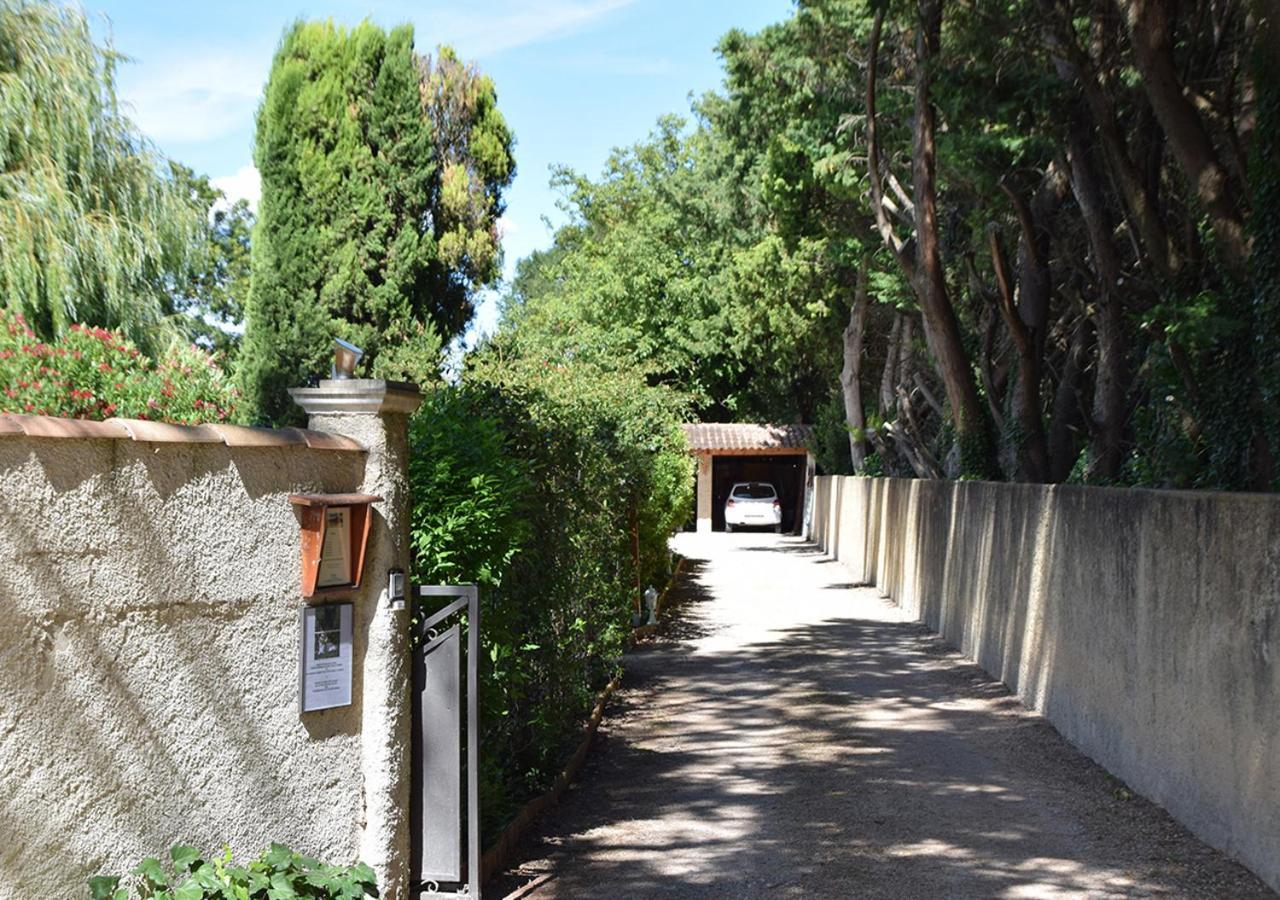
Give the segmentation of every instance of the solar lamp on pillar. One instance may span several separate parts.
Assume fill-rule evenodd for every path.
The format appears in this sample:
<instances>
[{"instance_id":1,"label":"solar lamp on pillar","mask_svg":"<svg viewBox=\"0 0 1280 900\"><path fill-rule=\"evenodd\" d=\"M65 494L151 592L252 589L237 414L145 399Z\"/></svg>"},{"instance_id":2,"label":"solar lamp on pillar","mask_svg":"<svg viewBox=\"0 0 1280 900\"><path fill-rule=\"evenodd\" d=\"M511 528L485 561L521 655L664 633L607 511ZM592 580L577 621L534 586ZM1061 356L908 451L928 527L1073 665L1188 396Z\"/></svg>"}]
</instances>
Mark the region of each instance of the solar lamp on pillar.
<instances>
[{"instance_id":1,"label":"solar lamp on pillar","mask_svg":"<svg viewBox=\"0 0 1280 900\"><path fill-rule=\"evenodd\" d=\"M354 377L354 371L364 353L362 349L350 343L339 338L334 338L334 355L332 367L332 379L337 380L350 379Z\"/></svg>"}]
</instances>

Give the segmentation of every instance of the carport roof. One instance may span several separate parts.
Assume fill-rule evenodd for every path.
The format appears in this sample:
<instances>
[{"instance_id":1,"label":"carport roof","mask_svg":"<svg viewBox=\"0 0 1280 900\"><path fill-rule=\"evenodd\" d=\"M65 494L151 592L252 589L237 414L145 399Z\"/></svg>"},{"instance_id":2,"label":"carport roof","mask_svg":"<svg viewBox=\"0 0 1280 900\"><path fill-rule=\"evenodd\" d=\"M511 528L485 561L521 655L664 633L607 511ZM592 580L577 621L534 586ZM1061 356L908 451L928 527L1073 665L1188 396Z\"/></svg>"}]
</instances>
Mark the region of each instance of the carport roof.
<instances>
[{"instance_id":1,"label":"carport roof","mask_svg":"<svg viewBox=\"0 0 1280 900\"><path fill-rule=\"evenodd\" d=\"M808 425L779 425L736 423L693 423L682 425L690 447L694 452L787 450L796 451L807 451L812 442L813 428Z\"/></svg>"}]
</instances>

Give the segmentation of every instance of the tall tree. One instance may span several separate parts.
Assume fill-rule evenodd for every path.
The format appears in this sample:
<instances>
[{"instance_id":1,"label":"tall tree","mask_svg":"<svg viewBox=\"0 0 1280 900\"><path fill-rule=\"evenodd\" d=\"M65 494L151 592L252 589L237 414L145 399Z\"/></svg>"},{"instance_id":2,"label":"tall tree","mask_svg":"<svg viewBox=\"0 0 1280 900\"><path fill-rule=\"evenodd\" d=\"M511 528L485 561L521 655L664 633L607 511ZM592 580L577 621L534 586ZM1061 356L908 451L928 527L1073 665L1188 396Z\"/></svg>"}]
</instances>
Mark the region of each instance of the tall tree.
<instances>
[{"instance_id":1,"label":"tall tree","mask_svg":"<svg viewBox=\"0 0 1280 900\"><path fill-rule=\"evenodd\" d=\"M654 165L613 165L599 182L574 182L570 202L582 212L548 254L522 270L526 317L513 316L511 345L581 353L584 319L596 324L590 339L613 349L638 348L659 377L708 397L700 411L716 417L760 416L760 409L817 410L849 427L824 441L874 470L928 477L966 473L1023 480L1260 488L1274 481L1276 385L1272 215L1261 197L1270 197L1276 82L1273 0L1018 0L998 4L800 0L792 16L753 35L731 32L721 43L726 89L699 102L688 154L653 154ZM761 401L784 393L796 399L785 407ZM864 300L857 272L868 265Z\"/></svg>"},{"instance_id":2,"label":"tall tree","mask_svg":"<svg viewBox=\"0 0 1280 900\"><path fill-rule=\"evenodd\" d=\"M207 176L198 175L182 164L171 163L175 180L205 212L203 238L194 246L189 275L185 282L175 283L173 289L174 304L186 317L182 326L193 342L223 355L232 366L238 351L251 275L251 237L255 218L246 200L229 201L224 192L213 185Z\"/></svg>"},{"instance_id":3,"label":"tall tree","mask_svg":"<svg viewBox=\"0 0 1280 900\"><path fill-rule=\"evenodd\" d=\"M156 351L181 330L174 316L173 286L188 278L192 249L198 246L203 227L201 206L169 173L164 160L120 111L115 94L115 51L95 45L83 13L78 8L32 0L0 0L0 304L22 314L41 337L54 338L76 321L120 330L145 349Z\"/></svg>"},{"instance_id":4,"label":"tall tree","mask_svg":"<svg viewBox=\"0 0 1280 900\"><path fill-rule=\"evenodd\" d=\"M919 0L914 45L914 105L911 151L913 236L909 241L897 236L885 208L875 114L880 46L885 8L878 8L872 30L867 85L867 120L868 166L876 218L887 247L895 253L920 302L928 345L935 359L945 387L959 443L961 469L968 474L990 475L995 472L994 450L988 419L977 389L974 371L966 352L956 312L950 300L941 251L936 130L936 112L932 95L941 48L943 0Z\"/></svg>"},{"instance_id":5,"label":"tall tree","mask_svg":"<svg viewBox=\"0 0 1280 900\"><path fill-rule=\"evenodd\" d=\"M570 222L558 232L552 249L523 263L506 303L500 343L508 350L558 361L587 357L604 366L635 367L693 397L700 413L711 420L739 418L807 419L837 347L814 338L831 314L822 291L820 256L811 244L796 248L761 226L758 181L744 183L735 165L733 147L706 125L689 131L681 118L664 117L649 140L614 152L597 180L566 170L558 171L555 183L565 191Z\"/></svg>"},{"instance_id":6,"label":"tall tree","mask_svg":"<svg viewBox=\"0 0 1280 900\"><path fill-rule=\"evenodd\" d=\"M497 277L499 266L497 221L503 210L501 194L513 175L512 137L497 107L493 83L444 49L435 64L416 53L409 25L386 31L367 21L349 30L330 23L297 23L286 32L275 58L258 118L255 158L264 185L253 249L253 274L239 375L248 405L261 419L280 422L297 418L284 391L325 370L331 337L343 337L366 349L369 370L388 377L421 376L435 366L440 344L460 334L472 317L474 292Z\"/></svg>"}]
</instances>

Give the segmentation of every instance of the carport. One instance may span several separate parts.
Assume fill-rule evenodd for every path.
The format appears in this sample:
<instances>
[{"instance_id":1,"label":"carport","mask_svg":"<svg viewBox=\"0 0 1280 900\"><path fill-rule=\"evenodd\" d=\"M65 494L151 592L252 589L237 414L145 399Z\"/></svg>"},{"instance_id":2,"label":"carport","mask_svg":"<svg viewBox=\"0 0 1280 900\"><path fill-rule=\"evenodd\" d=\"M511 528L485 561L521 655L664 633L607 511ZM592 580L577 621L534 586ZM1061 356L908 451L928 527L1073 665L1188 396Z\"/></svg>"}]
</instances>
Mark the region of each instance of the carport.
<instances>
[{"instance_id":1,"label":"carport","mask_svg":"<svg viewBox=\"0 0 1280 900\"><path fill-rule=\"evenodd\" d=\"M684 429L691 451L697 457L696 516L698 532L722 531L724 527L724 503L733 484L742 481L765 481L774 484L782 503L784 531L802 532L809 509L815 462L810 451L812 428L806 425L776 425L733 423L696 423L685 425Z\"/></svg>"}]
</instances>

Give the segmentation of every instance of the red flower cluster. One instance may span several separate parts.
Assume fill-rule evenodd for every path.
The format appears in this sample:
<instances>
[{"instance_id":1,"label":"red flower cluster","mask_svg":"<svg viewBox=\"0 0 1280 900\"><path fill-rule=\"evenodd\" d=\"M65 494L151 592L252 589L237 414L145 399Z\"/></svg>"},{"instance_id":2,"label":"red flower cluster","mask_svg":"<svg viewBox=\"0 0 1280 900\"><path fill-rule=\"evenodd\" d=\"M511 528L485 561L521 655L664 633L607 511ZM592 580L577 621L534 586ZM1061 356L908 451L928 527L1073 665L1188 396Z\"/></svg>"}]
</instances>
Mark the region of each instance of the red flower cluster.
<instances>
[{"instance_id":1,"label":"red flower cluster","mask_svg":"<svg viewBox=\"0 0 1280 900\"><path fill-rule=\"evenodd\" d=\"M21 317L0 310L0 411L23 412L80 418L101 419L116 415L182 423L225 421L234 416L237 395L213 357L196 347L175 347L154 363L118 332L76 324L57 342L41 342Z\"/></svg>"}]
</instances>

